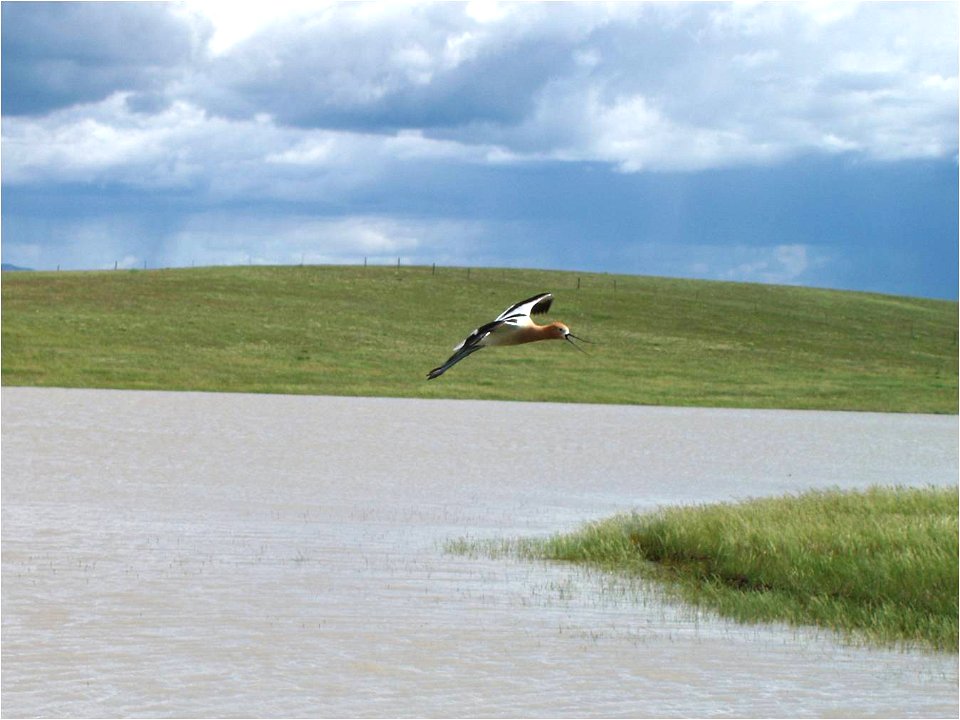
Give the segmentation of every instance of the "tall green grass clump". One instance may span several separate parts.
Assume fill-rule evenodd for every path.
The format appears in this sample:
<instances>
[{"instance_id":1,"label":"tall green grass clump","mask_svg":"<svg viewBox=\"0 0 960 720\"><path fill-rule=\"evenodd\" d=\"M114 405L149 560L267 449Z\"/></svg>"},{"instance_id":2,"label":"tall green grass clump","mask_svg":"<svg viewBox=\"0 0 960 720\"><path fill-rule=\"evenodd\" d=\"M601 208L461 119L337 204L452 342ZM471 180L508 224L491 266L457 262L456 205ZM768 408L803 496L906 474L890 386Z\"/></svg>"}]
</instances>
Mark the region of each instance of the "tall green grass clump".
<instances>
[{"instance_id":1,"label":"tall green grass clump","mask_svg":"<svg viewBox=\"0 0 960 720\"><path fill-rule=\"evenodd\" d=\"M958 489L875 488L862 492L815 491L800 495L727 504L662 509L656 513L622 515L584 527L580 531L547 539L538 547L541 558L588 563L611 571L635 573L662 580L686 599L743 622L783 621L795 624L813 624L882 644L913 644L956 652L958 647Z\"/></svg>"}]
</instances>

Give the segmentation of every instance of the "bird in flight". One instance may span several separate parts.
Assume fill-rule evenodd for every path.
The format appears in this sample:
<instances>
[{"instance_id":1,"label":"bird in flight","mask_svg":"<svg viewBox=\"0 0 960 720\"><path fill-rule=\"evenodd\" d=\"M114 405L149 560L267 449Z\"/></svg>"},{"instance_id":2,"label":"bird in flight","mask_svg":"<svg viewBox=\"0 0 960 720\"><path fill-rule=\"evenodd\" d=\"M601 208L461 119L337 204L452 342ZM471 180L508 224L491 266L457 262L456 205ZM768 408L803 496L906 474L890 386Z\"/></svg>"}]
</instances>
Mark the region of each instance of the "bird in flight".
<instances>
[{"instance_id":1,"label":"bird in flight","mask_svg":"<svg viewBox=\"0 0 960 720\"><path fill-rule=\"evenodd\" d=\"M552 293L541 293L510 306L494 320L474 330L470 335L454 348L454 352L446 362L428 373L427 379L433 379L441 375L458 362L484 347L514 345L551 339L564 339L583 353L582 349L573 343L573 339L589 342L572 334L567 326L560 322L553 322L547 325L538 325L531 319L531 315L542 314L548 311L553 301Z\"/></svg>"}]
</instances>

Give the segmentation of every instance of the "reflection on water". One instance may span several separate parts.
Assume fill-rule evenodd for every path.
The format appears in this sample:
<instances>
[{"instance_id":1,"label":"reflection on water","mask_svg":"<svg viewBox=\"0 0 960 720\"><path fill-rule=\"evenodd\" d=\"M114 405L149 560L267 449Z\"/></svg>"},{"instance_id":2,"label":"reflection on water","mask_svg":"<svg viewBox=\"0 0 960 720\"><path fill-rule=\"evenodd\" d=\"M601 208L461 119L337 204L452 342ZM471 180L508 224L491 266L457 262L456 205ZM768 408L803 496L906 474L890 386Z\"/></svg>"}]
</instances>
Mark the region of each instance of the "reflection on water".
<instances>
[{"instance_id":1,"label":"reflection on water","mask_svg":"<svg viewBox=\"0 0 960 720\"><path fill-rule=\"evenodd\" d=\"M957 656L854 648L811 630L730 624L660 600L654 587L631 587L570 567L447 555L442 543L456 537L510 537L557 532L617 511L796 491L815 486L861 487L872 483L957 484L957 417L303 397L54 390L3 388L2 484L2 712L6 716L957 716Z\"/></svg>"}]
</instances>

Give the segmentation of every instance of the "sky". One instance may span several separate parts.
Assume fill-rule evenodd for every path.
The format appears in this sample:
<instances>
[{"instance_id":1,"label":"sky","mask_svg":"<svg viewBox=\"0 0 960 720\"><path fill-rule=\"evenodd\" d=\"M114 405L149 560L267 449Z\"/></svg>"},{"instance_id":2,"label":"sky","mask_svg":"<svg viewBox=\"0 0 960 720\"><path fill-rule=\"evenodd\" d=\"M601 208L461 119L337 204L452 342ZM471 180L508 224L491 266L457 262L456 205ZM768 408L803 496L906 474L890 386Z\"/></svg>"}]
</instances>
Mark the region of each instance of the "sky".
<instances>
[{"instance_id":1,"label":"sky","mask_svg":"<svg viewBox=\"0 0 960 720\"><path fill-rule=\"evenodd\" d=\"M37 269L146 268L244 264L396 264L543 268L800 285L952 299L958 298L958 5L954 3L539 3L249 2L233 0L179 3L2 3L2 34L2 262Z\"/></svg>"}]
</instances>

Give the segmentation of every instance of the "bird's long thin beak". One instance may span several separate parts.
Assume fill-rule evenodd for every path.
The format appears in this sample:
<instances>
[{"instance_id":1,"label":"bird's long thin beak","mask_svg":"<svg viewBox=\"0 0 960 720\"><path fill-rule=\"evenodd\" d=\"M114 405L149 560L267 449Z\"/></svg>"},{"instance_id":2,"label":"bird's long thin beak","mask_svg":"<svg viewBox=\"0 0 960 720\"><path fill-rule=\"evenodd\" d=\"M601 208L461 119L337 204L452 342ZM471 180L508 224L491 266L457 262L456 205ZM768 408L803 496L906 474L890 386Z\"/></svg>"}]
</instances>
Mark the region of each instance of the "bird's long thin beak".
<instances>
[{"instance_id":1,"label":"bird's long thin beak","mask_svg":"<svg viewBox=\"0 0 960 720\"><path fill-rule=\"evenodd\" d=\"M592 342L574 335L571 333L567 333L564 338L575 348L585 354L590 354L573 342L573 339L588 343Z\"/></svg>"}]
</instances>

